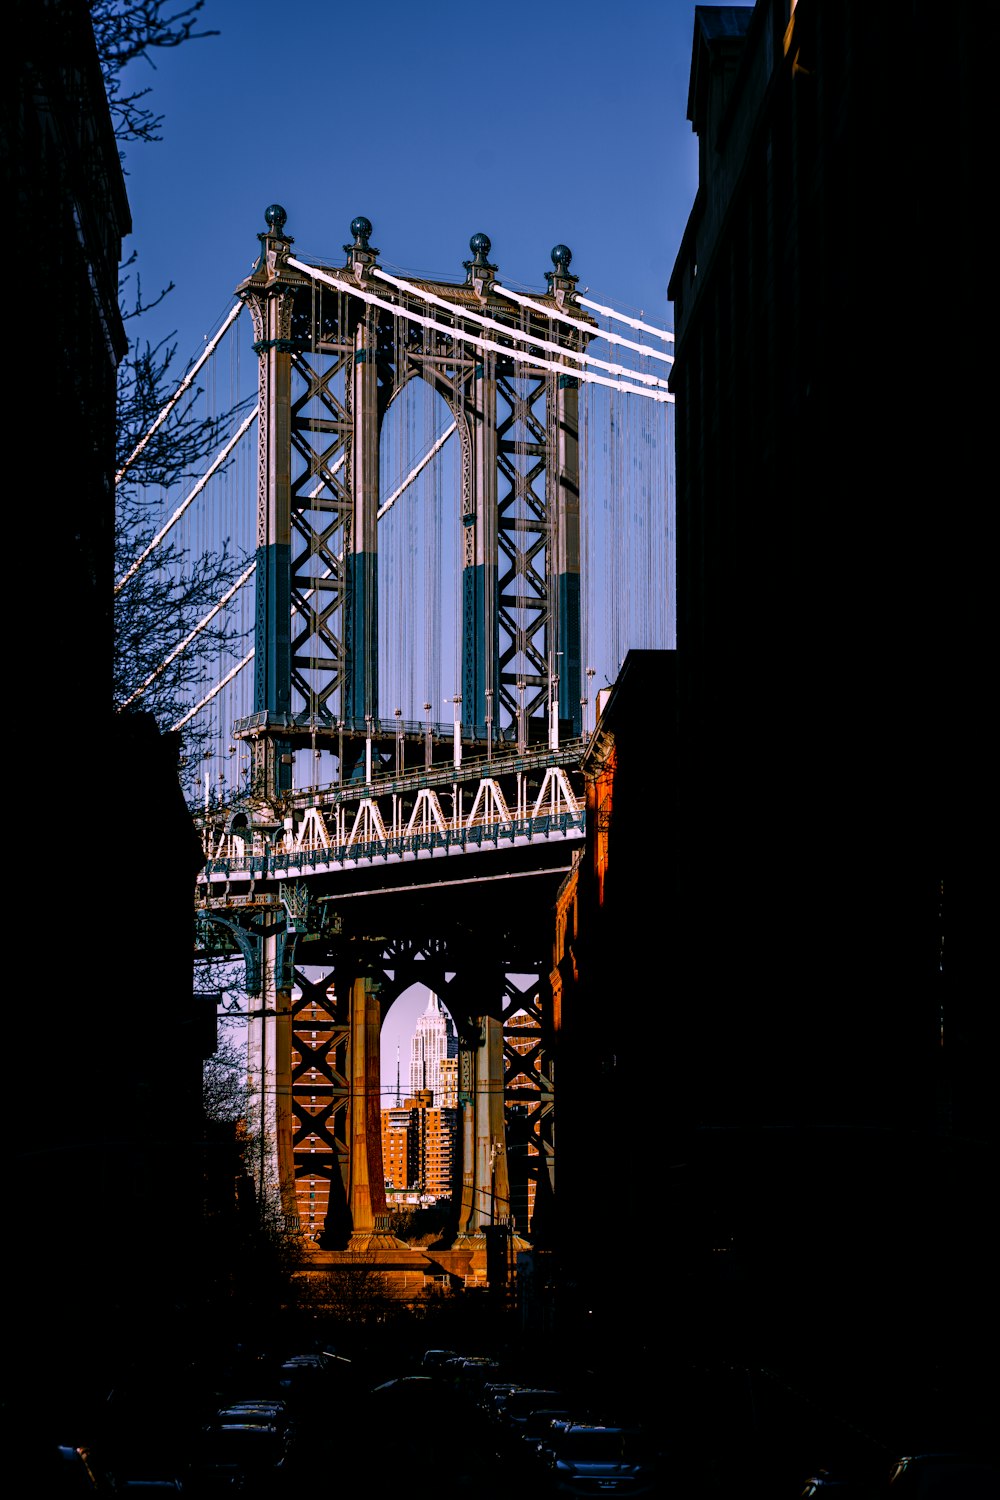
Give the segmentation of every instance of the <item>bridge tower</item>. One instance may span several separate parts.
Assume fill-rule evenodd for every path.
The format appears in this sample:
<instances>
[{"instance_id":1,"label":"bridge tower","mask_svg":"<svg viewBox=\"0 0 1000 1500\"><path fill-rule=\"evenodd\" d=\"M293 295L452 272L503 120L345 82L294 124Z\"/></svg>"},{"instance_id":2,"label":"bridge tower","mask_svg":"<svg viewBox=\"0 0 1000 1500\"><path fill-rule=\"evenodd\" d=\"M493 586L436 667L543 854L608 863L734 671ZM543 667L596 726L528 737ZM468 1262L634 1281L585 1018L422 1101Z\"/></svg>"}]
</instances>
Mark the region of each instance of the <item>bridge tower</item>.
<instances>
[{"instance_id":1,"label":"bridge tower","mask_svg":"<svg viewBox=\"0 0 1000 1500\"><path fill-rule=\"evenodd\" d=\"M321 747L336 756L339 782L369 783L379 735L379 598L380 440L387 409L410 380L424 379L449 407L461 453L459 492L453 497L460 521L461 694L455 697L454 741L443 749L459 766L464 746L516 739L518 749L553 747L581 730L580 512L577 361L589 337L587 315L560 316L576 284L566 246L555 246L546 294L533 300L503 295L487 235L473 234L462 283L395 278L380 270L369 220L356 216L341 268L311 266L295 257L282 206L268 206L256 266L235 291L252 313L259 374L254 713L234 730L252 746L252 811L237 831L264 861L281 836L296 750ZM264 916L255 915L252 877L243 914L229 921L230 935L253 964L261 1017L251 1032L251 1064L262 1098L262 1176L287 1214L302 1218L303 1182L318 1186L317 1162L327 1161L326 1223L354 1249L393 1243L384 1192L378 1112L380 1015L407 983L398 945L391 970L382 943L339 935L339 913L283 894ZM442 962L436 985L456 1021L460 1042L463 1183L458 1213L459 1242L481 1237L510 1196L504 1137L505 1016L518 1011L502 981L483 983L483 945L472 942ZM406 937L421 962L411 975L427 983L440 934L431 925ZM532 1062L545 1103L542 1172L551 1171L551 1080ZM488 953L495 977L517 960L513 951ZM428 724L425 765L429 771L441 752ZM322 980L296 967L307 944ZM375 887L363 902L388 909ZM373 926L394 941L391 919Z\"/></svg>"},{"instance_id":2,"label":"bridge tower","mask_svg":"<svg viewBox=\"0 0 1000 1500\"><path fill-rule=\"evenodd\" d=\"M548 292L527 311L499 295L487 235L473 234L463 284L381 277L368 219L354 218L344 268L307 267L293 256L284 208L269 206L256 269L236 290L252 314L259 374L254 780L263 798L272 800L291 786L291 751L304 730L330 746L336 730L356 735L379 717L378 600L379 445L383 420L394 397L412 379L423 379L448 403L461 447L461 493L455 496L463 530L461 734L494 736L523 719L526 738L559 720L570 734L581 732L581 655L578 383L569 360L561 371L558 350L580 351L588 335L533 308L548 304L556 315L576 283L566 246L555 246ZM557 353L530 366L512 342L519 333Z\"/></svg>"}]
</instances>

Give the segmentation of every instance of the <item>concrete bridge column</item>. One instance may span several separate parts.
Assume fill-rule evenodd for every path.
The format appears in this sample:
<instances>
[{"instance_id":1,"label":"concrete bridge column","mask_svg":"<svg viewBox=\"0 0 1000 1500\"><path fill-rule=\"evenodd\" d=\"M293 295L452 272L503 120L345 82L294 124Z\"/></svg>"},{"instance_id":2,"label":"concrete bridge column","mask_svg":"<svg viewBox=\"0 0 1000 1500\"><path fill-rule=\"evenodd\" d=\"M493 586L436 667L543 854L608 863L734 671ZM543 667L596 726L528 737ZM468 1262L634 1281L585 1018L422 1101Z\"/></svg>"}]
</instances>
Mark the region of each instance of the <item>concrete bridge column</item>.
<instances>
[{"instance_id":1,"label":"concrete bridge column","mask_svg":"<svg viewBox=\"0 0 1000 1500\"><path fill-rule=\"evenodd\" d=\"M477 1228L481 1229L508 1220L510 1213L510 1200L508 1179L504 1110L503 1041L502 1021L486 1016L483 1020L483 1042L479 1056L479 1084L476 1095L476 1178L479 1189L477 1197Z\"/></svg>"},{"instance_id":2,"label":"concrete bridge column","mask_svg":"<svg viewBox=\"0 0 1000 1500\"><path fill-rule=\"evenodd\" d=\"M252 1168L256 1184L259 1204L292 1219L297 1213L292 1150L292 1116L291 1054L292 1026L290 989L278 986L278 934L261 938L261 990L259 999L250 1012L248 1035L248 1071L251 1084L251 1096L258 1100L259 1119L252 1122L257 1138Z\"/></svg>"},{"instance_id":3,"label":"concrete bridge column","mask_svg":"<svg viewBox=\"0 0 1000 1500\"><path fill-rule=\"evenodd\" d=\"M491 1016L480 1017L473 1030L460 1035L460 1101L462 1109L463 1140L462 1145L463 1181L456 1246L481 1239L485 1228L506 1221L510 1213L503 1101L503 1024Z\"/></svg>"},{"instance_id":4,"label":"concrete bridge column","mask_svg":"<svg viewBox=\"0 0 1000 1500\"><path fill-rule=\"evenodd\" d=\"M461 1192L457 1220L457 1230L454 1245L466 1244L473 1232L472 1221L475 1173L474 1092L475 1054L469 1044L469 1035L462 1033L459 1042L459 1072L460 1146L462 1170Z\"/></svg>"},{"instance_id":5,"label":"concrete bridge column","mask_svg":"<svg viewBox=\"0 0 1000 1500\"><path fill-rule=\"evenodd\" d=\"M350 1153L348 1199L352 1228L348 1249L355 1251L394 1247L402 1244L391 1232L392 1219L386 1203L381 1138L380 1087L380 1039L381 1017L379 1002L373 981L369 976L357 976L352 983L350 998Z\"/></svg>"}]
</instances>

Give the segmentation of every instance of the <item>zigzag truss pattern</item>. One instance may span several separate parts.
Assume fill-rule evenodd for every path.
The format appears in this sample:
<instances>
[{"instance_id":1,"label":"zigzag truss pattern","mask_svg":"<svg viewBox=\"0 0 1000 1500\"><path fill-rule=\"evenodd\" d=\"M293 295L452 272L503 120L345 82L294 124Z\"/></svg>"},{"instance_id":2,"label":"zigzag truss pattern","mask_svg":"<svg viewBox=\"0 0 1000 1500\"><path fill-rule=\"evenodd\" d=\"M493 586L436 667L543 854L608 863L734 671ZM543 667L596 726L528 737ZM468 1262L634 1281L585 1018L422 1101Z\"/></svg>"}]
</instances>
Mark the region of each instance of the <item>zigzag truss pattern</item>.
<instances>
[{"instance_id":1,"label":"zigzag truss pattern","mask_svg":"<svg viewBox=\"0 0 1000 1500\"><path fill-rule=\"evenodd\" d=\"M278 875L284 878L373 863L388 863L474 852L484 848L514 847L539 840L581 838L584 832L584 799L573 789L567 767L549 754L533 769L530 756L520 757L518 767L492 767L496 774L467 775L461 781L445 772L393 779L381 792L376 783L305 798L272 834L236 815L224 827L206 828L206 865L199 879L211 883L249 875Z\"/></svg>"}]
</instances>

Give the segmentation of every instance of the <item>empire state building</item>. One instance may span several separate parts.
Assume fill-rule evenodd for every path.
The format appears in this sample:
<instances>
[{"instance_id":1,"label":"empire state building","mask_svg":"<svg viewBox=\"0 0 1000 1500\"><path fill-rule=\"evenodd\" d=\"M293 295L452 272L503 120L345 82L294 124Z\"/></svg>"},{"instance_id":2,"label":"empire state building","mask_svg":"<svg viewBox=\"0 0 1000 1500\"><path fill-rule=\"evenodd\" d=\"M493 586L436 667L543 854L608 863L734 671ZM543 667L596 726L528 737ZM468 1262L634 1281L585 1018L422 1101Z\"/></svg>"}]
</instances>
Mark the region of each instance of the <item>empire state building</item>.
<instances>
[{"instance_id":1,"label":"empire state building","mask_svg":"<svg viewBox=\"0 0 1000 1500\"><path fill-rule=\"evenodd\" d=\"M444 1012L437 996L429 990L427 1009L418 1019L412 1040L409 1078L410 1094L415 1097L420 1091L431 1090L435 1107L445 1105L447 1088L446 1076L450 1070L442 1066L449 1060L457 1057L457 1039L453 1022Z\"/></svg>"}]
</instances>

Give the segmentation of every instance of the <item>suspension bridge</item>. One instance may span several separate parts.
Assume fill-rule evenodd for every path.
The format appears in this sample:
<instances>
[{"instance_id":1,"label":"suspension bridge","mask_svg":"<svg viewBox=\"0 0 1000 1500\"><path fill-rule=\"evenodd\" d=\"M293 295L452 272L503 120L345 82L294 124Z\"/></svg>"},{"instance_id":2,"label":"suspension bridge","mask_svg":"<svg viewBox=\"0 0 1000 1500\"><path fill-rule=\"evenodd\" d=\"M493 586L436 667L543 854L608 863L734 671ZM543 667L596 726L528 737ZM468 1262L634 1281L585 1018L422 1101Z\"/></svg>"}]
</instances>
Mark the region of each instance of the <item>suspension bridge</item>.
<instances>
[{"instance_id":1,"label":"suspension bridge","mask_svg":"<svg viewBox=\"0 0 1000 1500\"><path fill-rule=\"evenodd\" d=\"M555 1190L554 1021L548 984L555 896L583 846L587 822L582 764L601 696L630 648L672 643L672 334L580 290L567 246L554 247L544 293L504 285L487 235L473 234L461 281L419 277L381 264L368 219L354 218L339 267L298 256L282 207L268 207L254 270L236 287L233 307L117 475L156 522L138 538L116 581L116 595L140 609L147 582L223 550L234 565L225 587L197 619L178 611L175 640L122 693L122 709L154 702L158 683L202 645L184 708L170 725L192 744L181 774L204 844L196 901L198 955L239 957L245 963L251 1089L260 1106L258 1183L311 1245L372 1251L394 1245L381 1165L379 1031L389 1005L413 983L428 985L452 1014L458 1034L462 1157L455 1244L476 1244L497 1221L527 1238L529 1209ZM166 488L139 484L144 450L197 402L220 429L219 448L202 472ZM215 659L202 648L208 631L221 642ZM513 1127L523 1150L505 1151Z\"/></svg>"}]
</instances>

